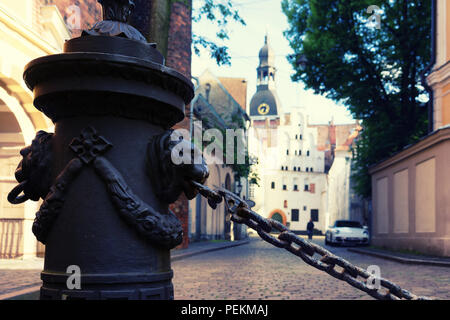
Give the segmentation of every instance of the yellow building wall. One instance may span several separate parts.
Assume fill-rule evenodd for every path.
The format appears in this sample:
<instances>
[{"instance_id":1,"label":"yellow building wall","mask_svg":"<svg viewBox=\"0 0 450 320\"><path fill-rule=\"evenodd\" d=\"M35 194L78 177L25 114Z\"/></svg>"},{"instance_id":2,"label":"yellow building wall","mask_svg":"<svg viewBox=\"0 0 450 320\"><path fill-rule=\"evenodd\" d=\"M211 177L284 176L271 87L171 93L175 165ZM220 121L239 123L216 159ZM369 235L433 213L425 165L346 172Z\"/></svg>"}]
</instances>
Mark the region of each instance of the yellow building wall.
<instances>
[{"instance_id":1,"label":"yellow building wall","mask_svg":"<svg viewBox=\"0 0 450 320\"><path fill-rule=\"evenodd\" d=\"M443 126L450 124L450 83L449 83L443 87L442 114L442 122Z\"/></svg>"},{"instance_id":2,"label":"yellow building wall","mask_svg":"<svg viewBox=\"0 0 450 320\"><path fill-rule=\"evenodd\" d=\"M29 201L20 205L12 205L7 200L7 195L17 183L14 174L16 168L22 157L19 152L24 145L30 144L35 135L37 130L43 129L47 131L53 131L53 123L34 107L32 92L28 90L23 80L23 72L25 65L33 59L50 54L55 54L61 52L64 40L70 38L70 34L65 25L64 20L55 6L40 6L38 0L0 0L0 259L21 258L33 257L43 252L43 246L38 244L31 231L34 218L40 203ZM13 121L17 122L14 127Z\"/></svg>"},{"instance_id":3,"label":"yellow building wall","mask_svg":"<svg viewBox=\"0 0 450 320\"><path fill-rule=\"evenodd\" d=\"M445 126L450 125L450 40L450 1L446 0L438 0L437 3L436 28L436 62L431 73L428 77L428 83L432 88L434 92L433 113L433 130L437 130Z\"/></svg>"},{"instance_id":4,"label":"yellow building wall","mask_svg":"<svg viewBox=\"0 0 450 320\"><path fill-rule=\"evenodd\" d=\"M450 83L447 77L446 83L448 82L443 88L443 92L442 113L442 122L443 126L450 124ZM446 40L446 58L447 62L450 61L450 4L447 2L446 9L446 17L445 21L446 25L446 30L445 34Z\"/></svg>"},{"instance_id":5,"label":"yellow building wall","mask_svg":"<svg viewBox=\"0 0 450 320\"><path fill-rule=\"evenodd\" d=\"M446 25L446 30L445 34L446 38L446 60L449 61L450 59L450 6L448 2L446 4L446 17L445 21ZM446 1L448 0L444 0Z\"/></svg>"}]
</instances>

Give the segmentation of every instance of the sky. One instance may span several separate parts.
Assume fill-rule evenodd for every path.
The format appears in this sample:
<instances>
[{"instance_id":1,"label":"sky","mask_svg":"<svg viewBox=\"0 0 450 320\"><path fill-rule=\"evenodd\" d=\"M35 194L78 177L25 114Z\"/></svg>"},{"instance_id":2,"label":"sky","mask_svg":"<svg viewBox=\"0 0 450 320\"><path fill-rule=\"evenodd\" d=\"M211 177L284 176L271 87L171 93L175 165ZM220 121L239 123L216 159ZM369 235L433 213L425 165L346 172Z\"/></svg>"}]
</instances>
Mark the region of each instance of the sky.
<instances>
[{"instance_id":1,"label":"sky","mask_svg":"<svg viewBox=\"0 0 450 320\"><path fill-rule=\"evenodd\" d=\"M206 51L199 57L193 53L192 70L192 76L199 76L204 70L209 69L218 77L235 77L248 79L248 86L247 105L256 91L256 69L259 63L258 52L264 44L264 36L268 31L269 43L276 55L277 81L277 90L284 112L289 112L290 108L295 106L304 107L312 124L324 124L333 119L335 124L353 123L354 121L351 115L344 106L340 105L320 95L316 95L310 90L306 91L303 84L292 82L289 76L295 73L285 57L293 52L287 40L283 35L284 31L288 29L288 22L281 8L281 0L233 0L234 7L239 10L239 14L246 21L246 27L232 21L228 28L230 39L224 42L216 41L215 34L217 27L206 21L193 24L193 32L217 42L228 46L231 57L231 66L217 66L215 60L211 59ZM193 0L195 6L201 4L202 0Z\"/></svg>"}]
</instances>

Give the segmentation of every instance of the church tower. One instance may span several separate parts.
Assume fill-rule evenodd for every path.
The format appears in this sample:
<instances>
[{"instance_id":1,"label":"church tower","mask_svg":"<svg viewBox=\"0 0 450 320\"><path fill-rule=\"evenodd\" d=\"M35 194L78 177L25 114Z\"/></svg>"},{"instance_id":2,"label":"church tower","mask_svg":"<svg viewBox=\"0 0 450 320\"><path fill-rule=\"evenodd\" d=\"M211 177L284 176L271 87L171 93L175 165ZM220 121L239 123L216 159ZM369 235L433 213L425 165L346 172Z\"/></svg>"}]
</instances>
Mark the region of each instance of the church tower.
<instances>
[{"instance_id":1,"label":"church tower","mask_svg":"<svg viewBox=\"0 0 450 320\"><path fill-rule=\"evenodd\" d=\"M275 54L269 43L268 35L266 33L264 45L259 52L259 65L257 68L257 91L251 100L250 105L250 116L256 121L266 120L269 119L279 123L279 118L282 116L281 107L276 91L275 78L276 80Z\"/></svg>"}]
</instances>

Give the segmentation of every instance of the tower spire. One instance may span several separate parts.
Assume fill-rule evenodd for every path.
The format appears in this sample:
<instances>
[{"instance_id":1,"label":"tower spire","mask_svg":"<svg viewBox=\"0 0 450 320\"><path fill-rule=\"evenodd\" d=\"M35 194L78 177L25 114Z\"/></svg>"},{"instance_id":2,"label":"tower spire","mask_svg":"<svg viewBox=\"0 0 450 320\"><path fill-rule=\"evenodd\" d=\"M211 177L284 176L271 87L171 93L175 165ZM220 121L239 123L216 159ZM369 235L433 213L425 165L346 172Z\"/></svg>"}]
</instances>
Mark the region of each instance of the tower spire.
<instances>
[{"instance_id":1,"label":"tower spire","mask_svg":"<svg viewBox=\"0 0 450 320\"><path fill-rule=\"evenodd\" d=\"M266 32L263 46L259 52L259 64L257 68L257 92L253 97L250 104L250 116L260 116L271 117L278 116L282 114L278 97L277 98L275 81L276 77L275 58L275 53L269 44L268 30Z\"/></svg>"}]
</instances>

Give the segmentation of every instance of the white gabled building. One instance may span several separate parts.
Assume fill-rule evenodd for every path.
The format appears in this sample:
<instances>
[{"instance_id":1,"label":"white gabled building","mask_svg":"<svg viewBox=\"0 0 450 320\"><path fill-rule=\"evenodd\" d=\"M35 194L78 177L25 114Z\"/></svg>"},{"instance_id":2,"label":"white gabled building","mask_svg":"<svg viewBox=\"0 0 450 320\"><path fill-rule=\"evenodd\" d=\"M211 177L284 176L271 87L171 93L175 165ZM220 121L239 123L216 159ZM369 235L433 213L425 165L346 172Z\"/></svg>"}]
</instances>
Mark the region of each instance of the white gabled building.
<instances>
[{"instance_id":1,"label":"white gabled building","mask_svg":"<svg viewBox=\"0 0 450 320\"><path fill-rule=\"evenodd\" d=\"M324 232L326 228L327 188L327 176L325 172L324 152L317 150L315 142L317 138L317 128L308 128L302 108L294 108L295 111L290 114L285 114L278 125L271 128L268 120L262 125L260 120L254 120L251 129L249 144L250 153L258 158L257 171L260 178L259 186L253 185L251 194L256 204L255 210L267 217L278 220L294 231L305 231L307 223L312 219L316 229Z\"/></svg>"},{"instance_id":2,"label":"white gabled building","mask_svg":"<svg viewBox=\"0 0 450 320\"><path fill-rule=\"evenodd\" d=\"M256 171L260 178L259 186L253 185L249 195L256 205L253 209L268 218L275 219L290 227L292 231L305 231L307 224L311 218L315 224L315 228L324 232L326 228L325 219L327 200L327 180L325 170L325 151L319 151L316 145L318 128L308 126L306 115L303 108L291 108L292 113L284 113L278 98L275 85L276 73L274 62L275 55L269 44L266 35L264 47L259 52L260 63L257 69L257 91L251 100L249 110L252 125L249 132L249 153L257 158L258 162Z\"/></svg>"}]
</instances>

